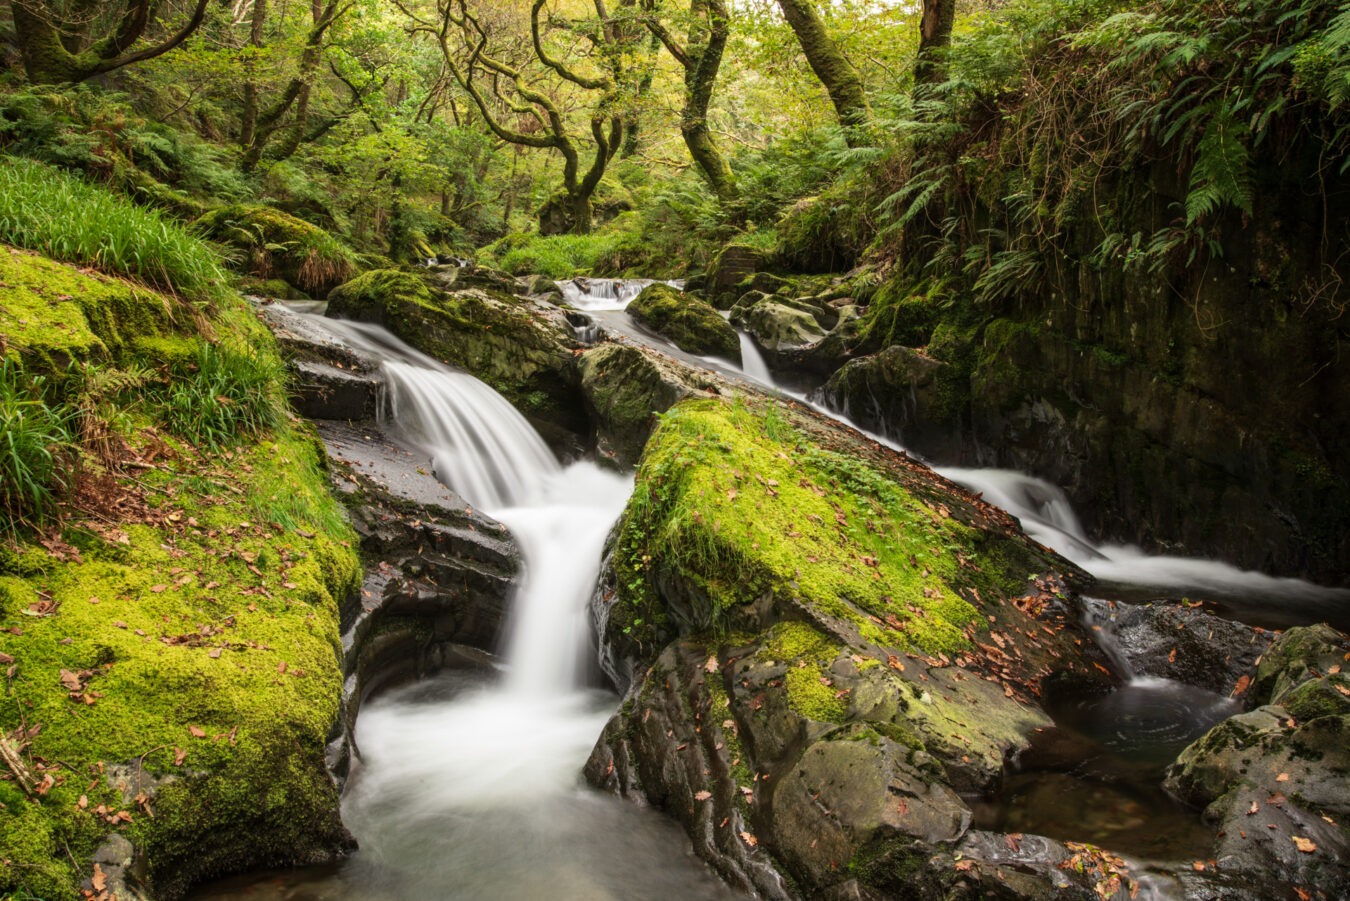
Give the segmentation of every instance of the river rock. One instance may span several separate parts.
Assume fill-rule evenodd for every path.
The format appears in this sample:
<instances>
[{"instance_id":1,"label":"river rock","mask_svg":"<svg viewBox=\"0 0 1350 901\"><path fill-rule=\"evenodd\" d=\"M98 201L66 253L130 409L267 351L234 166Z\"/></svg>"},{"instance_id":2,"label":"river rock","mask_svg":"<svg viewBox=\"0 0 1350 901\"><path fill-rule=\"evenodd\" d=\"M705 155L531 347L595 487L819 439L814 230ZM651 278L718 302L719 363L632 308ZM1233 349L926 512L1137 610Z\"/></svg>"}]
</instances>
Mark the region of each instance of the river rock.
<instances>
[{"instance_id":1,"label":"river rock","mask_svg":"<svg viewBox=\"0 0 1350 901\"><path fill-rule=\"evenodd\" d=\"M926 453L945 458L951 455L942 453L943 447L957 438L942 423L941 409L945 401L941 373L948 365L910 348L896 345L877 353L847 362L831 376L821 392L825 401L830 407L841 411L861 427L888 435L903 443L923 448Z\"/></svg>"},{"instance_id":2,"label":"river rock","mask_svg":"<svg viewBox=\"0 0 1350 901\"><path fill-rule=\"evenodd\" d=\"M291 403L306 418L324 420L355 420L372 419L376 416L385 386L378 360L348 347L334 339L332 335L282 303L259 303L260 318L270 329L287 357L291 373Z\"/></svg>"},{"instance_id":3,"label":"river rock","mask_svg":"<svg viewBox=\"0 0 1350 901\"><path fill-rule=\"evenodd\" d=\"M719 309L728 309L739 295L731 290L749 276L766 266L771 256L770 251L744 243L734 242L727 245L717 253L709 267L706 278L706 291L714 306Z\"/></svg>"},{"instance_id":4,"label":"river rock","mask_svg":"<svg viewBox=\"0 0 1350 901\"><path fill-rule=\"evenodd\" d=\"M771 354L794 350L816 343L825 336L826 332L812 313L778 302L776 298L758 302L739 317L739 323L750 333L761 348Z\"/></svg>"},{"instance_id":5,"label":"river rock","mask_svg":"<svg viewBox=\"0 0 1350 901\"><path fill-rule=\"evenodd\" d=\"M519 553L505 527L480 513L429 474L429 462L371 427L356 429L337 423L325 423L320 430L332 462L331 480L348 509L368 567L360 590L341 607L344 685L342 718L328 752L330 770L344 778L354 745L353 730L362 700L383 685L427 676L447 667L486 666L499 645L501 626L519 565Z\"/></svg>"},{"instance_id":6,"label":"river rock","mask_svg":"<svg viewBox=\"0 0 1350 901\"><path fill-rule=\"evenodd\" d=\"M581 389L595 427L598 451L623 466L635 465L650 434L655 416L664 412L684 397L711 387L711 381L690 370L675 366L662 356L632 345L605 344L586 352L578 358L581 377Z\"/></svg>"},{"instance_id":7,"label":"river rock","mask_svg":"<svg viewBox=\"0 0 1350 901\"><path fill-rule=\"evenodd\" d=\"M1350 815L1350 678L1339 670L1350 661L1350 639L1326 626L1291 628L1273 643L1257 670L1257 678L1238 688L1252 692L1257 709L1226 719L1182 752L1169 772L1166 786L1185 801L1205 808L1205 816L1221 830L1216 858L1220 872L1238 873L1248 880L1302 887L1334 897L1345 897L1350 890L1350 841L1344 826Z\"/></svg>"},{"instance_id":8,"label":"river rock","mask_svg":"<svg viewBox=\"0 0 1350 901\"><path fill-rule=\"evenodd\" d=\"M723 357L739 363L741 359L739 339L734 330L710 305L666 285L658 283L646 287L627 307L628 314L637 322L666 337L687 353L703 356L712 355Z\"/></svg>"},{"instance_id":9,"label":"river rock","mask_svg":"<svg viewBox=\"0 0 1350 901\"><path fill-rule=\"evenodd\" d=\"M988 791L1001 780L1006 760L1052 723L1035 699L1053 683L1101 684L1106 680L1093 644L1078 633L1059 574L1077 578L1068 564L1021 537L1010 519L902 457L803 413L748 397L731 404L718 399L683 401L662 418L641 461L636 492L614 536L608 573L596 600L609 669L627 689L623 706L608 725L585 768L590 782L659 807L683 822L698 852L732 883L770 897L881 897L907 879L950 888L962 883L978 898L982 890L955 848L969 831L970 813L961 795ZM999 897L1083 897L1081 879L1058 878L1079 894L1059 894L1049 876L1029 879L1027 893ZM887 854L891 865L865 866Z\"/></svg>"}]
</instances>

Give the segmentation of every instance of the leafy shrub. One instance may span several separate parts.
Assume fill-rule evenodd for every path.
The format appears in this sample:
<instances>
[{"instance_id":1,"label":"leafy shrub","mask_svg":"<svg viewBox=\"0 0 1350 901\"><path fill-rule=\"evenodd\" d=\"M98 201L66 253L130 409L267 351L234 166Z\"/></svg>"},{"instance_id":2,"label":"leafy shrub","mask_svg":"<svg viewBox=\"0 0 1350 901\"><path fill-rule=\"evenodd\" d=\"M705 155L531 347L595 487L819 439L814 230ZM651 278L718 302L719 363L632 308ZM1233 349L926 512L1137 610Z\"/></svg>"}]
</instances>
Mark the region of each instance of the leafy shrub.
<instances>
[{"instance_id":1,"label":"leafy shrub","mask_svg":"<svg viewBox=\"0 0 1350 901\"><path fill-rule=\"evenodd\" d=\"M217 255L207 245L156 210L145 208L92 184L38 162L24 159L0 159L0 241L43 253L58 260L93 266L110 273L130 277L156 288L173 292L198 302L215 302L223 297L225 278Z\"/></svg>"},{"instance_id":2,"label":"leafy shrub","mask_svg":"<svg viewBox=\"0 0 1350 901\"><path fill-rule=\"evenodd\" d=\"M38 524L43 521L57 495L68 487L71 466L75 458L75 444L69 412L48 405L41 396L42 377L25 377L17 363L7 357L0 361L0 508L6 515L5 525L10 528L30 517Z\"/></svg>"},{"instance_id":3,"label":"leafy shrub","mask_svg":"<svg viewBox=\"0 0 1350 901\"><path fill-rule=\"evenodd\" d=\"M160 418L169 430L193 442L217 448L231 445L279 426L285 417L279 390L284 378L284 367L276 357L251 348L239 348L202 342L192 363L171 368L169 383L159 392Z\"/></svg>"}]
</instances>

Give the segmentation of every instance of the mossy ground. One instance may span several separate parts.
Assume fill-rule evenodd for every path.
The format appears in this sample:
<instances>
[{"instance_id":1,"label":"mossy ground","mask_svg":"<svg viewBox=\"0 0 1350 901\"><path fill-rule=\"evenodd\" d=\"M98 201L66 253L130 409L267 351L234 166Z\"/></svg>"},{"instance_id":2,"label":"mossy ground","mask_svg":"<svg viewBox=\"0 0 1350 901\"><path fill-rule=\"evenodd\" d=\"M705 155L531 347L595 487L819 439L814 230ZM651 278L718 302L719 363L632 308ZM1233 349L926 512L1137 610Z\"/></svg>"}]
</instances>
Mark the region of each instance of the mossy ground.
<instances>
[{"instance_id":1,"label":"mossy ground","mask_svg":"<svg viewBox=\"0 0 1350 901\"><path fill-rule=\"evenodd\" d=\"M111 473L90 469L88 484L46 532L17 531L0 546L0 652L5 654L6 684L0 699L0 732L26 745L20 755L44 791L27 794L7 770L0 772L0 890L49 899L74 898L80 881L91 877L90 855L109 833L121 833L143 852L156 896L173 898L197 880L239 867L288 863L338 845L344 837L336 812L336 792L323 767L323 746L337 715L340 692L338 602L360 578L352 532L325 484L322 449L311 435L290 424L237 450L207 451L170 436L154 426L154 411L133 404L121 412L125 440L139 465ZM24 365L45 369L62 360L110 359L121 365L155 366L199 341L198 320L184 316L163 296L24 254L0 252L0 333ZM238 298L213 313L214 338L275 353L270 337Z\"/></svg>"}]
</instances>

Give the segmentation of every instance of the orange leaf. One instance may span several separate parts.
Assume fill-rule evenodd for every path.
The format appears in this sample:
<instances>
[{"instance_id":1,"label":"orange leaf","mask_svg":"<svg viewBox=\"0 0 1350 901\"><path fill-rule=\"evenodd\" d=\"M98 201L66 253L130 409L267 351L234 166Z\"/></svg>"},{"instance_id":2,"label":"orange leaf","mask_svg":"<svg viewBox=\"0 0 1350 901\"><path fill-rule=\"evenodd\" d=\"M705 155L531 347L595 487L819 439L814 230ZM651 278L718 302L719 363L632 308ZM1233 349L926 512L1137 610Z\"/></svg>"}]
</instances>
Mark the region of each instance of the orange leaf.
<instances>
[{"instance_id":1,"label":"orange leaf","mask_svg":"<svg viewBox=\"0 0 1350 901\"><path fill-rule=\"evenodd\" d=\"M1236 684L1232 693L1233 696L1241 695L1248 687L1251 681L1249 675L1244 674L1239 679Z\"/></svg>"},{"instance_id":2,"label":"orange leaf","mask_svg":"<svg viewBox=\"0 0 1350 901\"><path fill-rule=\"evenodd\" d=\"M192 736L196 738L206 738L206 731L196 726L189 726L189 731Z\"/></svg>"},{"instance_id":3,"label":"orange leaf","mask_svg":"<svg viewBox=\"0 0 1350 901\"><path fill-rule=\"evenodd\" d=\"M758 839L752 834L747 831L741 831L739 834L741 838L745 841L748 846L755 847L758 843Z\"/></svg>"},{"instance_id":4,"label":"orange leaf","mask_svg":"<svg viewBox=\"0 0 1350 901\"><path fill-rule=\"evenodd\" d=\"M1303 837L1293 836L1292 840L1300 852L1309 853L1316 851L1317 845L1309 839Z\"/></svg>"}]
</instances>

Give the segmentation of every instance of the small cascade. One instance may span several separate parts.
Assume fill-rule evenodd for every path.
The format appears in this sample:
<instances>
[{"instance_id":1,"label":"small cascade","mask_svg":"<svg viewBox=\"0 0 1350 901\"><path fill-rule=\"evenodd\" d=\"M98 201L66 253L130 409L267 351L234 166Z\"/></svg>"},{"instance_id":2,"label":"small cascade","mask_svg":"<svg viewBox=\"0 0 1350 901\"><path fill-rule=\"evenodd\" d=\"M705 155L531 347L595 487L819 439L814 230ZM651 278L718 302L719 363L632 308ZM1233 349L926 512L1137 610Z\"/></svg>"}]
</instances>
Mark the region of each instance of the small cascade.
<instances>
[{"instance_id":1,"label":"small cascade","mask_svg":"<svg viewBox=\"0 0 1350 901\"><path fill-rule=\"evenodd\" d=\"M742 370L746 377L770 387L774 386L774 380L761 352L750 335L744 331L737 330L740 346L742 362Z\"/></svg>"},{"instance_id":2,"label":"small cascade","mask_svg":"<svg viewBox=\"0 0 1350 901\"><path fill-rule=\"evenodd\" d=\"M684 284L683 280L625 279L593 278L581 277L558 283L567 303L578 309L595 311L622 310L648 286L659 283L681 290Z\"/></svg>"},{"instance_id":3,"label":"small cascade","mask_svg":"<svg viewBox=\"0 0 1350 901\"><path fill-rule=\"evenodd\" d=\"M575 337L582 344L591 345L600 341L604 334L602 330L590 315L576 310L565 310L564 315L572 329Z\"/></svg>"}]
</instances>

